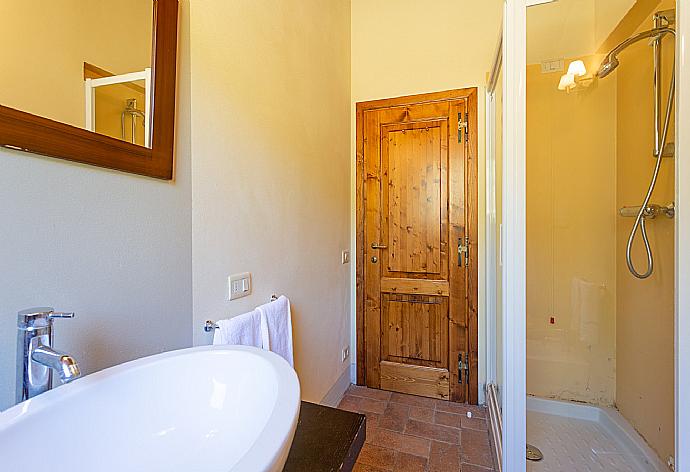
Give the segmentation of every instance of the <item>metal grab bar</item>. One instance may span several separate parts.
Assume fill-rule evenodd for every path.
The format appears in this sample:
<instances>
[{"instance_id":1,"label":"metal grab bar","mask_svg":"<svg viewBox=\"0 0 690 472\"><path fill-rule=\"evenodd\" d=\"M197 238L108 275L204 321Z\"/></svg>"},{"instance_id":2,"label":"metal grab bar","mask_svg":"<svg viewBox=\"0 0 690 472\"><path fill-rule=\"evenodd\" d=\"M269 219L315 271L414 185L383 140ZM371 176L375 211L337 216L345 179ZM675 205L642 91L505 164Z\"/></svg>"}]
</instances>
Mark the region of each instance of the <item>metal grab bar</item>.
<instances>
[{"instance_id":1,"label":"metal grab bar","mask_svg":"<svg viewBox=\"0 0 690 472\"><path fill-rule=\"evenodd\" d=\"M213 332L214 330L219 328L219 327L216 322L215 322L211 320L206 320L204 323L203 330L208 333ZM276 301L279 297L275 294L271 294L270 301Z\"/></svg>"},{"instance_id":2,"label":"metal grab bar","mask_svg":"<svg viewBox=\"0 0 690 472\"><path fill-rule=\"evenodd\" d=\"M648 204L643 213L643 218L648 219L653 219L660 215L663 215L671 219L675 217L675 205L673 201L667 205ZM620 216L625 217L637 217L641 207L639 206L625 206L619 209Z\"/></svg>"}]
</instances>

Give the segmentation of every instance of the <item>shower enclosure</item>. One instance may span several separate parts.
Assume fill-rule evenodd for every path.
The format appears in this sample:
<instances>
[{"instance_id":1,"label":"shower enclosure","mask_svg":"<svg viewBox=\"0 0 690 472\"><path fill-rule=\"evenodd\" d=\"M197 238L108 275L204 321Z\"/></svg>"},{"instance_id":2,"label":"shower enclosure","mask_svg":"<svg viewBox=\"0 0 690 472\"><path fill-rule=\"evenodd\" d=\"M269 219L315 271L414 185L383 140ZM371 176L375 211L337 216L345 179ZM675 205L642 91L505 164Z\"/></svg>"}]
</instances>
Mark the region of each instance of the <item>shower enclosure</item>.
<instances>
[{"instance_id":1,"label":"shower enclosure","mask_svg":"<svg viewBox=\"0 0 690 472\"><path fill-rule=\"evenodd\" d=\"M151 107L151 68L141 71L99 78L87 78L84 83L85 87L86 122L84 127L88 130L93 131L136 144L150 147L151 123L149 111ZM142 101L144 106L143 110L139 108Z\"/></svg>"},{"instance_id":2,"label":"shower enclosure","mask_svg":"<svg viewBox=\"0 0 690 472\"><path fill-rule=\"evenodd\" d=\"M640 1L560 0L527 9L526 134L526 296L527 440L545 453L542 462L528 462L528 470L615 470L664 471L674 463L674 162L674 49L675 1Z\"/></svg>"},{"instance_id":3,"label":"shower enclosure","mask_svg":"<svg viewBox=\"0 0 690 472\"><path fill-rule=\"evenodd\" d=\"M498 461L502 462L502 434L503 430L502 413L502 381L504 373L503 362L503 343L504 327L502 322L503 302L502 283L503 279L501 247L502 210L503 206L502 194L503 170L503 100L504 96L503 77L503 41L502 36L495 51L493 66L489 76L485 103L487 144L486 157L486 195L486 285L489 289L486 301L487 309L487 379L485 396L487 405L490 411L490 432L493 439L494 453Z\"/></svg>"}]
</instances>

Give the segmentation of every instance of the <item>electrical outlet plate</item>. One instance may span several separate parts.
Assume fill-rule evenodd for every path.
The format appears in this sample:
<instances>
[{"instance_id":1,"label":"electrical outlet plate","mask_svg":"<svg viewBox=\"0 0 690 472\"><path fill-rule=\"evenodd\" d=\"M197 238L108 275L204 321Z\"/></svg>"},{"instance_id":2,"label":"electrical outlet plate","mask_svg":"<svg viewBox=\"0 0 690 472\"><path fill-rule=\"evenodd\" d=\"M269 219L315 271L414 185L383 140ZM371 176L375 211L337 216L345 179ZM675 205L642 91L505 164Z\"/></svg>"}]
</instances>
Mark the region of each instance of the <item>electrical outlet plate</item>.
<instances>
[{"instance_id":1,"label":"electrical outlet plate","mask_svg":"<svg viewBox=\"0 0 690 472\"><path fill-rule=\"evenodd\" d=\"M350 251L346 250L343 250L342 253L342 264L348 264L350 261Z\"/></svg>"},{"instance_id":2,"label":"electrical outlet plate","mask_svg":"<svg viewBox=\"0 0 690 472\"><path fill-rule=\"evenodd\" d=\"M236 274L228 276L228 299L233 300L247 296L251 294L251 275L248 271L244 273Z\"/></svg>"},{"instance_id":3,"label":"electrical outlet plate","mask_svg":"<svg viewBox=\"0 0 690 472\"><path fill-rule=\"evenodd\" d=\"M350 349L349 346L345 346L347 347L343 348L341 358L342 362L346 362L349 357L350 353Z\"/></svg>"}]
</instances>

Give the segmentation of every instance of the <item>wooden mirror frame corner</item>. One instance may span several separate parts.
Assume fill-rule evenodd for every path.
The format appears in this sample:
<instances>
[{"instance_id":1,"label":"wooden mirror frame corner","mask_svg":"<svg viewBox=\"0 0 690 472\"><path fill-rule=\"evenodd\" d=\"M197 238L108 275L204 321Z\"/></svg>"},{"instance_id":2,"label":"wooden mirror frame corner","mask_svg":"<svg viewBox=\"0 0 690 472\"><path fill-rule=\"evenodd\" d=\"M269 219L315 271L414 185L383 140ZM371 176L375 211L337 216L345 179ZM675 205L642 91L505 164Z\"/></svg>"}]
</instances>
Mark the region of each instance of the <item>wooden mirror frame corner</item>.
<instances>
[{"instance_id":1,"label":"wooden mirror frame corner","mask_svg":"<svg viewBox=\"0 0 690 472\"><path fill-rule=\"evenodd\" d=\"M174 144L177 59L178 0L153 0L152 73L153 78L152 95L152 105L153 119L151 149L26 112L0 105L0 146L12 149L166 180L172 180L174 172Z\"/></svg>"}]
</instances>

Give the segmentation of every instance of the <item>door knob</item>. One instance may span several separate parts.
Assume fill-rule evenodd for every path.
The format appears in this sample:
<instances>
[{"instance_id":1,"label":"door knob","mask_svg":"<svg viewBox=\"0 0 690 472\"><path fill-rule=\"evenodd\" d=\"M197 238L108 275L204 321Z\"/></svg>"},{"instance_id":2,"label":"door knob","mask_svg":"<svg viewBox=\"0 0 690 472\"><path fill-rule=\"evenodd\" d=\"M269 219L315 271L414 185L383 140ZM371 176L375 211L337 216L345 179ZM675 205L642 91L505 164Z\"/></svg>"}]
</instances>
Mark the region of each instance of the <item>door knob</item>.
<instances>
[{"instance_id":1,"label":"door knob","mask_svg":"<svg viewBox=\"0 0 690 472\"><path fill-rule=\"evenodd\" d=\"M387 249L387 246L385 245L381 245L376 243L372 243L371 246L372 249Z\"/></svg>"},{"instance_id":2,"label":"door knob","mask_svg":"<svg viewBox=\"0 0 690 472\"><path fill-rule=\"evenodd\" d=\"M378 261L378 260L377 256L372 256L371 261L373 263L377 263Z\"/></svg>"}]
</instances>

